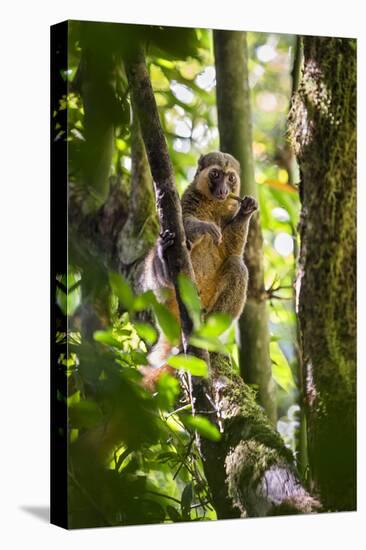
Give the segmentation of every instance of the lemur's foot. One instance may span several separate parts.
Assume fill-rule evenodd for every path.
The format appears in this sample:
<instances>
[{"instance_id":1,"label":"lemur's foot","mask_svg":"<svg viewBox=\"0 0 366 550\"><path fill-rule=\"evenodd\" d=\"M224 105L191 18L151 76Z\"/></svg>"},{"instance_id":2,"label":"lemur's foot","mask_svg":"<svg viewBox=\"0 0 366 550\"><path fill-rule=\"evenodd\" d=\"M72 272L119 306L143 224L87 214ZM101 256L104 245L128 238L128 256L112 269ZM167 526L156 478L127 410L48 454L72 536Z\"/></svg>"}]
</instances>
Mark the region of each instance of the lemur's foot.
<instances>
[{"instance_id":1,"label":"lemur's foot","mask_svg":"<svg viewBox=\"0 0 366 550\"><path fill-rule=\"evenodd\" d=\"M171 230L165 230L165 231L159 234L158 244L158 248L159 254L162 258L165 254L166 250L174 244L175 240L175 233L170 231Z\"/></svg>"}]
</instances>

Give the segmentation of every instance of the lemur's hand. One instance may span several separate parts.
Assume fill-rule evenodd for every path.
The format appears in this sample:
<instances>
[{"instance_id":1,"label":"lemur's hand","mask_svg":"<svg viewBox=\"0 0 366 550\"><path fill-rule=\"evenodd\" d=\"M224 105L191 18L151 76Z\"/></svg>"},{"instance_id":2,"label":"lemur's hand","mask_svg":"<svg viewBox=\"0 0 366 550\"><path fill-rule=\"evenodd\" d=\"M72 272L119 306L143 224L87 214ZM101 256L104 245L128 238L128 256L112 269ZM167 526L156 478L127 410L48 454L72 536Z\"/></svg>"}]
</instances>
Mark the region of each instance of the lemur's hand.
<instances>
[{"instance_id":1,"label":"lemur's hand","mask_svg":"<svg viewBox=\"0 0 366 550\"><path fill-rule=\"evenodd\" d=\"M252 213L258 209L258 203L256 199L250 196L246 196L242 199L239 212L243 215L248 215Z\"/></svg>"},{"instance_id":2,"label":"lemur's hand","mask_svg":"<svg viewBox=\"0 0 366 550\"><path fill-rule=\"evenodd\" d=\"M220 244L222 240L222 234L220 229L215 223L211 222L200 222L200 225L199 230L201 234L206 234L210 235L213 241L216 245Z\"/></svg>"}]
</instances>

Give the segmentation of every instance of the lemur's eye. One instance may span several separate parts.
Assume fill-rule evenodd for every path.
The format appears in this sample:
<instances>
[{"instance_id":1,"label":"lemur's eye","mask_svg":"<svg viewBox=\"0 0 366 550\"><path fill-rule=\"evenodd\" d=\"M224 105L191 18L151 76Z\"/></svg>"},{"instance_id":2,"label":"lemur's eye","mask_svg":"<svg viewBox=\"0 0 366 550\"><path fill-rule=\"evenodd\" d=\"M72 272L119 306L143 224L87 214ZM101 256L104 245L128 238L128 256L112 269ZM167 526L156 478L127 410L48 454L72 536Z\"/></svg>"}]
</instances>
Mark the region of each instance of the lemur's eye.
<instances>
[{"instance_id":1,"label":"lemur's eye","mask_svg":"<svg viewBox=\"0 0 366 550\"><path fill-rule=\"evenodd\" d=\"M219 177L219 173L217 169L216 171L215 169L211 171L210 174L213 177L211 178L217 179Z\"/></svg>"},{"instance_id":2,"label":"lemur's eye","mask_svg":"<svg viewBox=\"0 0 366 550\"><path fill-rule=\"evenodd\" d=\"M236 178L234 174L231 173L229 176L229 181L230 183L234 183L236 182Z\"/></svg>"}]
</instances>

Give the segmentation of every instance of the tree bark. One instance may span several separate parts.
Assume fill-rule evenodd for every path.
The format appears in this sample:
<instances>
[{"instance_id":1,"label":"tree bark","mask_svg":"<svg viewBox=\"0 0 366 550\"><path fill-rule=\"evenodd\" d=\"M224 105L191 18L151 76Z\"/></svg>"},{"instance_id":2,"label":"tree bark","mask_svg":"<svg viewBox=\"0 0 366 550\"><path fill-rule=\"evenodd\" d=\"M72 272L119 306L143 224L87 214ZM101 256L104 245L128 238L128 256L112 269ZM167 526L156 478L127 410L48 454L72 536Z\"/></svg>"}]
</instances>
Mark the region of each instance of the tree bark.
<instances>
[{"instance_id":1,"label":"tree bark","mask_svg":"<svg viewBox=\"0 0 366 550\"><path fill-rule=\"evenodd\" d=\"M307 411L308 442L311 476L314 487L319 493L325 509L334 510L354 510L356 506L356 270L356 41L351 39L304 37L304 68L299 88L293 99L293 108L290 121L290 131L296 150L301 172L300 192L302 207L300 228L301 244L298 281L299 293L299 312Z\"/></svg>"},{"instance_id":2,"label":"tree bark","mask_svg":"<svg viewBox=\"0 0 366 550\"><path fill-rule=\"evenodd\" d=\"M319 510L319 504L301 485L296 473L292 454L285 446L280 436L272 427L262 410L255 402L252 392L239 376L233 374L231 364L222 356L211 353L210 384L193 384L193 396L200 414L206 414L222 428L223 435L219 444L202 439L201 446L204 467L218 517L221 518L270 515L284 513L304 513ZM193 271L185 243L180 202L174 185L173 172L159 118L154 96L142 51L138 50L125 62L135 111L138 115L155 185L158 212L162 230L175 231L177 244L169 250L168 265L171 278L175 282L179 273L183 271L193 277ZM187 340L191 331L191 322L183 304L180 309L183 332Z\"/></svg>"},{"instance_id":3,"label":"tree bark","mask_svg":"<svg viewBox=\"0 0 366 550\"><path fill-rule=\"evenodd\" d=\"M252 131L249 84L248 79L248 59L246 33L235 31L214 31L214 45L216 72L216 85L218 120L221 150L231 154L241 163L241 195L251 195L258 199L258 193L254 178L254 170L252 148ZM269 350L269 323L264 284L262 242L263 244L259 213L255 213L251 220L247 244L244 256L249 273L249 279L247 301L242 315L239 321L240 341L240 371L246 383L258 385L259 400L274 425L276 421L276 409L275 394Z\"/></svg>"}]
</instances>

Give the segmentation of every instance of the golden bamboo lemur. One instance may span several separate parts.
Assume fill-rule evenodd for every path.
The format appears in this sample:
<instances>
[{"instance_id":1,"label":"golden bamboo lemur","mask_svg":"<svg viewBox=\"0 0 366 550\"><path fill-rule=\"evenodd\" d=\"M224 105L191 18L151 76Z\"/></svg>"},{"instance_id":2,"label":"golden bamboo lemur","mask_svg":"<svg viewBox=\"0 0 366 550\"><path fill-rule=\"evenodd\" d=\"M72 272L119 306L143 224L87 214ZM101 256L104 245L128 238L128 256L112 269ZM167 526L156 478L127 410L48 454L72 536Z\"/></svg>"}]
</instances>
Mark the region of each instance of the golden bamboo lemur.
<instances>
[{"instance_id":1,"label":"golden bamboo lemur","mask_svg":"<svg viewBox=\"0 0 366 550\"><path fill-rule=\"evenodd\" d=\"M249 222L252 214L258 207L256 200L248 195L239 202L229 195L240 193L240 164L232 155L219 152L213 152L200 157L194 179L182 196L182 204L183 222L202 307L206 315L213 312L226 312L234 319L239 317L245 304L248 278L248 272L243 260L243 253L247 238ZM145 288L154 290L159 301L163 301L179 321L178 307L173 286L170 280L164 257L165 251L168 247L174 245L174 233L166 232L160 235L156 245L147 258L145 266ZM158 342L149 357L151 364L157 367L162 366L171 352L171 346L161 332ZM168 288L169 292L163 296L162 288Z\"/></svg>"}]
</instances>

